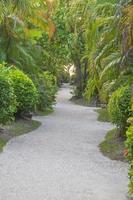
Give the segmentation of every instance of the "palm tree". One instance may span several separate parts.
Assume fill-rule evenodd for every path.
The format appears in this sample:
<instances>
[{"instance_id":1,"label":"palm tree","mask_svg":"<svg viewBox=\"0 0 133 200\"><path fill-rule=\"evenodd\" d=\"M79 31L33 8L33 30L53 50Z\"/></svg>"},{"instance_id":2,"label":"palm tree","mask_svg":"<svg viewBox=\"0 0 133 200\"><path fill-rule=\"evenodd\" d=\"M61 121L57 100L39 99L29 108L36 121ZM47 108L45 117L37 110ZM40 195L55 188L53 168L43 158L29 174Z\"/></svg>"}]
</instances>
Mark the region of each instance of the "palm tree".
<instances>
[{"instance_id":1,"label":"palm tree","mask_svg":"<svg viewBox=\"0 0 133 200\"><path fill-rule=\"evenodd\" d=\"M1 24L1 45L3 49L3 46L5 50L2 57L2 54L1 56L1 60L5 60L9 62L13 62L12 61L10 54L12 51L12 46L13 48L16 43L19 47L18 43L19 44L23 42L21 41L25 41L26 37L31 37L32 36L31 31L35 33L37 38L38 34L40 36L41 32L48 32L50 38L52 37L55 31L55 27L53 22L52 22L50 14L51 10L50 4L46 1L40 0L37 1L33 0L16 0L14 4L14 0L6 1L2 0L0 3L0 9L2 13L0 20ZM22 51L23 46L22 48L16 49L16 51L20 50L21 49ZM24 53L24 48L23 51Z\"/></svg>"}]
</instances>

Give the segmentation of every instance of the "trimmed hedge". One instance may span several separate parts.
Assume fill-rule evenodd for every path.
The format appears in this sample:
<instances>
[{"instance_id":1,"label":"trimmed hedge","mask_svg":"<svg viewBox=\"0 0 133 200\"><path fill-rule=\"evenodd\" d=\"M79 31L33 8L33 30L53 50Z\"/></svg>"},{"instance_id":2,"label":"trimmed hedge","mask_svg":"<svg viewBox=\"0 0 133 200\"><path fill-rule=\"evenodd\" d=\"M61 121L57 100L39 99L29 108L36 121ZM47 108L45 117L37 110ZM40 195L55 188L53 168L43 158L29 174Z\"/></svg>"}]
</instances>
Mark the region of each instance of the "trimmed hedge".
<instances>
[{"instance_id":1,"label":"trimmed hedge","mask_svg":"<svg viewBox=\"0 0 133 200\"><path fill-rule=\"evenodd\" d=\"M55 101L55 95L57 91L57 81L55 76L54 76L49 72L48 71L41 73L36 74L36 79L33 79L35 83L35 86L32 80L25 74L21 71L17 69L13 66L9 67L4 65L5 64L1 64L0 67L0 123L5 123L9 121L14 118L15 114L19 115L27 113L31 111L35 108L36 108L36 106L39 111L46 111L51 108L52 108L52 106Z\"/></svg>"},{"instance_id":2,"label":"trimmed hedge","mask_svg":"<svg viewBox=\"0 0 133 200\"><path fill-rule=\"evenodd\" d=\"M31 79L25 74L21 71L17 69L11 69L8 75L9 77L12 81L12 85L14 89L16 97L17 103L17 112L27 112L32 111L37 103L38 97L38 93L36 88Z\"/></svg>"},{"instance_id":3,"label":"trimmed hedge","mask_svg":"<svg viewBox=\"0 0 133 200\"><path fill-rule=\"evenodd\" d=\"M6 124L8 121L13 120L14 116L14 114L16 111L17 101L16 103L16 98L13 87L12 88L12 84L11 80L7 77L5 73L1 73L0 76L0 124Z\"/></svg>"}]
</instances>

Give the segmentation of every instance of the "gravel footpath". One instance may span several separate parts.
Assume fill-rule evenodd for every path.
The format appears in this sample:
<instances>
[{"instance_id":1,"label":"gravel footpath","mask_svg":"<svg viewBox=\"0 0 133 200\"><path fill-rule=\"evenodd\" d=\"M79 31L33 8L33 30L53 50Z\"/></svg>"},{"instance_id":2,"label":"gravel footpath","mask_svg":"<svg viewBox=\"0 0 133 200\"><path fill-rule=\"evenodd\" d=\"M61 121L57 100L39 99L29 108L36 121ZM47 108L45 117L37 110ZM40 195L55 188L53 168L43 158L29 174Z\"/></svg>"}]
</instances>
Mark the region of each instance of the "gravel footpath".
<instances>
[{"instance_id":1,"label":"gravel footpath","mask_svg":"<svg viewBox=\"0 0 133 200\"><path fill-rule=\"evenodd\" d=\"M5 148L3 153L0 154L0 200L127 200L126 194L127 190L127 164L117 161L113 161L103 156L99 151L98 145L103 139L106 132L112 128L110 124L106 123L97 122L97 115L93 110L94 108L85 107L74 104L68 100L71 97L69 87L68 89L65 85L59 92L57 99L57 103L54 114L44 117L36 117L36 119L42 122L42 126L36 130L27 135L25 135L12 139Z\"/></svg>"}]
</instances>

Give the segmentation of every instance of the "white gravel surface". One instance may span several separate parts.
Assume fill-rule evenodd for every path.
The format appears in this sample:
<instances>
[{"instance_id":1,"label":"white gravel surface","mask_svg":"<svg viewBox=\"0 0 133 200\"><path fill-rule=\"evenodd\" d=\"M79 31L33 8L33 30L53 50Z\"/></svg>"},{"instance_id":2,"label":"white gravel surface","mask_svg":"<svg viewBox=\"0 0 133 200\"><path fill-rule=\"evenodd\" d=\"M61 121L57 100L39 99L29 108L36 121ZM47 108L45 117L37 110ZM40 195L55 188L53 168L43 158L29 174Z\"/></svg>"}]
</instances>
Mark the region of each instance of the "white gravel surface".
<instances>
[{"instance_id":1,"label":"white gravel surface","mask_svg":"<svg viewBox=\"0 0 133 200\"><path fill-rule=\"evenodd\" d=\"M102 123L97 121L97 115L93 110L94 108L85 107L73 104L69 100L70 96L70 89L64 86L60 91L57 98L57 104L55 108L55 112L49 116L45 117L39 117L35 118L42 122L42 126L29 134L12 139L5 148L3 153L0 154L0 200L127 200L126 194L127 190L127 164L117 161L113 161L103 156L99 151L98 145L103 139L106 132L112 128L108 123Z\"/></svg>"}]
</instances>

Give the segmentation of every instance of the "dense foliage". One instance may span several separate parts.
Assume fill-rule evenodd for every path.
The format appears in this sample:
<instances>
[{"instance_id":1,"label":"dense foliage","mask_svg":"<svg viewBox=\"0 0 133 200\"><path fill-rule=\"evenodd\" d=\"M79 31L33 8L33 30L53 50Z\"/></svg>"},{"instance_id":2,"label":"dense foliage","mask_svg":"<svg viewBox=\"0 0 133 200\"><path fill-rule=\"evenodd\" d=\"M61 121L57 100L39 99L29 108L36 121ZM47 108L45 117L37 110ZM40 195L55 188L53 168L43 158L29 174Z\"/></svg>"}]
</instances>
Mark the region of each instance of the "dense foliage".
<instances>
[{"instance_id":1,"label":"dense foliage","mask_svg":"<svg viewBox=\"0 0 133 200\"><path fill-rule=\"evenodd\" d=\"M10 69L9 72L9 78L10 78L12 82L12 86L13 86L16 97L17 103L17 113L26 112L32 111L37 103L38 98L38 94L37 90L32 81L28 76L21 71L16 69Z\"/></svg>"},{"instance_id":2,"label":"dense foliage","mask_svg":"<svg viewBox=\"0 0 133 200\"><path fill-rule=\"evenodd\" d=\"M128 150L128 155L127 157L131 166L129 170L129 177L130 181L129 186L129 191L132 195L133 191L133 118L129 118L128 122L131 124L128 129L126 133L127 137L126 144L126 146Z\"/></svg>"},{"instance_id":3,"label":"dense foliage","mask_svg":"<svg viewBox=\"0 0 133 200\"><path fill-rule=\"evenodd\" d=\"M116 124L119 130L120 134L121 135L125 134L125 131L127 127L127 120L131 113L131 92L129 88L129 86L123 86L116 90L112 95L109 101L108 108L109 113L112 123Z\"/></svg>"},{"instance_id":4,"label":"dense foliage","mask_svg":"<svg viewBox=\"0 0 133 200\"><path fill-rule=\"evenodd\" d=\"M57 91L57 86L56 77L51 74L51 73L47 71L43 72L45 73L39 74L38 75L37 83L36 83L39 94L39 98L38 102L37 107L39 111L44 111L48 109L51 109L52 104L55 102L55 95Z\"/></svg>"},{"instance_id":5,"label":"dense foliage","mask_svg":"<svg viewBox=\"0 0 133 200\"><path fill-rule=\"evenodd\" d=\"M68 72L65 66L74 66L75 72L71 78L71 83L75 85L74 95L80 98L84 98L89 102L97 102L108 106L109 111L112 121L120 131L123 136L127 129L127 146L129 150L129 159L132 166L133 158L132 140L133 132L132 125L128 128L129 124L127 122L128 117L132 116L131 103L133 76L133 1L125 0L71 0L56 0L52 1L46 0L32 0L16 1L12 0L8 1L1 0L0 3L0 63L5 62L4 69L0 76L0 123L4 123L13 118L15 113L27 112L36 107L40 111L45 111L51 107L55 101L55 97L57 89L57 85L60 86L63 81L69 81ZM133 194L132 167L129 174L131 178L130 190Z\"/></svg>"},{"instance_id":6,"label":"dense foliage","mask_svg":"<svg viewBox=\"0 0 133 200\"><path fill-rule=\"evenodd\" d=\"M24 112L30 111L34 108L44 111L52 107L52 105L55 101L55 96L57 89L57 82L59 86L62 82L64 71L64 66L68 61L68 53L66 33L64 29L64 22L60 10L57 5L53 3L46 0L40 0L10 1L5 1L1 0L0 3L0 9L1 13L0 22L0 63L7 62L6 66L4 63L5 68L8 68L8 79L10 79L13 88L11 89L15 92L17 104L17 114ZM8 66L12 66L9 68L13 68L14 65L16 69L10 69L10 71ZM7 95L7 99L9 98ZM5 79L6 82L6 76Z\"/></svg>"},{"instance_id":7,"label":"dense foliage","mask_svg":"<svg viewBox=\"0 0 133 200\"><path fill-rule=\"evenodd\" d=\"M8 77L5 77L5 73L1 73L0 76L0 123L4 124L13 119L14 115L14 114L16 111L16 104L17 106L16 98L13 87L12 88L12 83Z\"/></svg>"}]
</instances>

